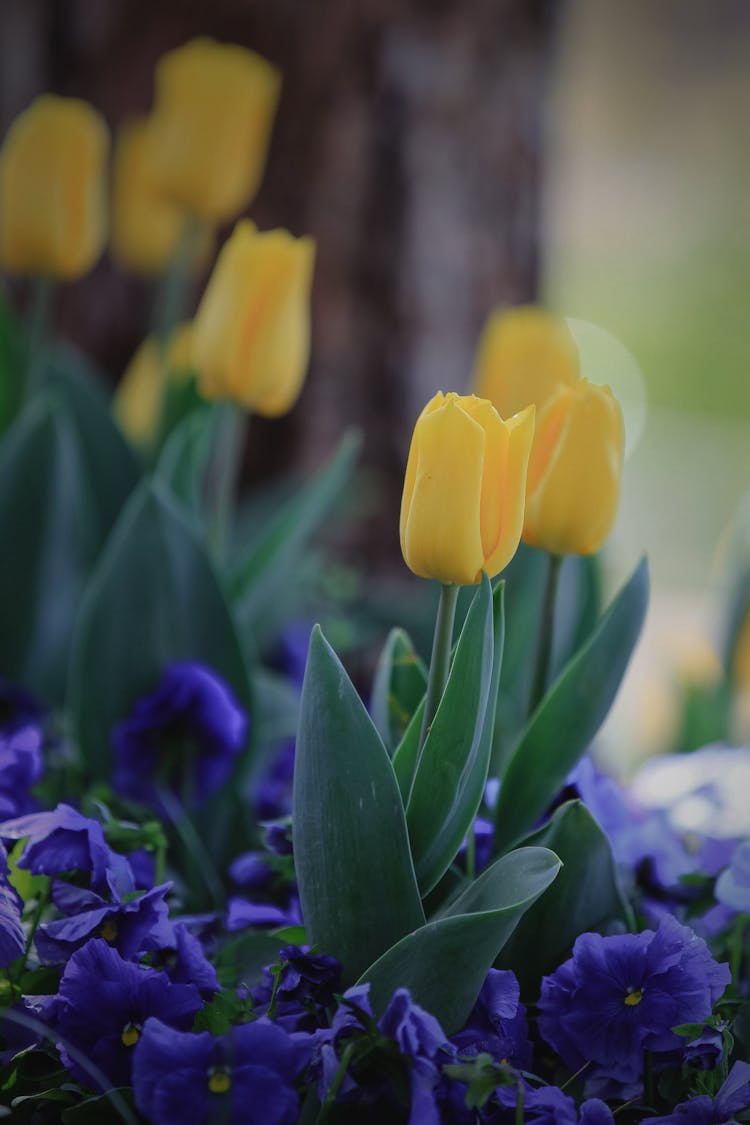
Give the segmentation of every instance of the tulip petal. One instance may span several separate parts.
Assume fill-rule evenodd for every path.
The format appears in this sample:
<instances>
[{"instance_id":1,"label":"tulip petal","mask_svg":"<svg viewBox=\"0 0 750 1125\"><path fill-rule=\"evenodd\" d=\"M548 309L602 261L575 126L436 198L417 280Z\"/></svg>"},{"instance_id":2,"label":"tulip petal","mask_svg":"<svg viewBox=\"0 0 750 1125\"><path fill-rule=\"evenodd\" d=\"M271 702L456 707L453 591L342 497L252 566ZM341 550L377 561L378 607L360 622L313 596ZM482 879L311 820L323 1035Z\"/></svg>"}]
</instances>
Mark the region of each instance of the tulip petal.
<instances>
[{"instance_id":1,"label":"tulip petal","mask_svg":"<svg viewBox=\"0 0 750 1125\"><path fill-rule=\"evenodd\" d=\"M492 551L486 556L484 570L491 577L501 572L509 563L517 551L524 525L526 477L534 433L535 407L532 405L505 421L508 445L499 506L501 514L500 534Z\"/></svg>"}]
</instances>

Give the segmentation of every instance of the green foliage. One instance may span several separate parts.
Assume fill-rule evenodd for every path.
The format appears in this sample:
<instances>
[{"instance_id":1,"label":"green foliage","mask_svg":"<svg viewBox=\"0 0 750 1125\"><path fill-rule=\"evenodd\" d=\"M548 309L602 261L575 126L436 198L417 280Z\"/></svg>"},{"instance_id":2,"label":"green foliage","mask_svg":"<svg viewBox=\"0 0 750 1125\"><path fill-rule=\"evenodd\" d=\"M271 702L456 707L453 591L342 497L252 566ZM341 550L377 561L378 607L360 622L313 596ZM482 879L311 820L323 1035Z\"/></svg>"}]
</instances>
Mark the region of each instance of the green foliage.
<instances>
[{"instance_id":1,"label":"green foliage","mask_svg":"<svg viewBox=\"0 0 750 1125\"><path fill-rule=\"evenodd\" d=\"M389 757L370 718L333 650L316 626L312 635L302 695L293 795L293 836L295 860L303 915L312 942L342 960L346 981L350 983L378 956L424 921L409 847L403 806Z\"/></svg>"},{"instance_id":2,"label":"green foliage","mask_svg":"<svg viewBox=\"0 0 750 1125\"><path fill-rule=\"evenodd\" d=\"M402 628L393 628L389 634L378 661L371 697L370 710L375 725L388 751L392 753L401 742L413 715L425 694L427 683L427 670L423 662L416 652L408 635Z\"/></svg>"},{"instance_id":3,"label":"green foliage","mask_svg":"<svg viewBox=\"0 0 750 1125\"><path fill-rule=\"evenodd\" d=\"M511 846L532 828L563 784L567 775L595 736L610 709L640 634L648 602L648 574L646 562L642 560L628 581L611 604L586 642L572 658L544 697L525 728L504 772L495 814L496 832L495 846L499 853Z\"/></svg>"}]
</instances>

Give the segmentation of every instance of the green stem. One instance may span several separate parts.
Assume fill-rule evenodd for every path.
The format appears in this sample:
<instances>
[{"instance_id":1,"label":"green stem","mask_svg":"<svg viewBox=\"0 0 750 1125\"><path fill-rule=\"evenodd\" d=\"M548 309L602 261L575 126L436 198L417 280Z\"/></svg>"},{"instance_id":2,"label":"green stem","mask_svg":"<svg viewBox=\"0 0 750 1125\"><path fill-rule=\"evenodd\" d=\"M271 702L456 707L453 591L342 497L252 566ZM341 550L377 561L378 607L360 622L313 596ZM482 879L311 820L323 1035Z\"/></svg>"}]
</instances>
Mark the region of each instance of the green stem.
<instances>
[{"instance_id":1,"label":"green stem","mask_svg":"<svg viewBox=\"0 0 750 1125\"><path fill-rule=\"evenodd\" d=\"M562 561L562 556L550 554L541 612L535 667L529 700L528 713L529 717L534 712L544 696L546 690L552 649L555 603Z\"/></svg>"},{"instance_id":2,"label":"green stem","mask_svg":"<svg viewBox=\"0 0 750 1125\"><path fill-rule=\"evenodd\" d=\"M524 1119L524 1088L520 1080L517 1087L517 1095L515 1117L515 1121L516 1125L523 1125Z\"/></svg>"},{"instance_id":3,"label":"green stem","mask_svg":"<svg viewBox=\"0 0 750 1125\"><path fill-rule=\"evenodd\" d=\"M314 1125L321 1125L325 1120L334 1102L347 1071L356 1045L356 1040L351 1042L345 1047L340 1059L339 1066L319 1112L315 1120Z\"/></svg>"},{"instance_id":4,"label":"green stem","mask_svg":"<svg viewBox=\"0 0 750 1125\"><path fill-rule=\"evenodd\" d=\"M428 734L441 700L449 674L452 641L457 598L460 587L453 584L442 584L437 613L425 703L415 773Z\"/></svg>"},{"instance_id":5,"label":"green stem","mask_svg":"<svg viewBox=\"0 0 750 1125\"><path fill-rule=\"evenodd\" d=\"M201 230L201 222L197 216L189 215L185 221L168 268L163 277L158 297L155 305L154 332L158 340L160 355L164 358L173 329L184 317L191 276L191 266L196 242Z\"/></svg>"},{"instance_id":6,"label":"green stem","mask_svg":"<svg viewBox=\"0 0 750 1125\"><path fill-rule=\"evenodd\" d=\"M29 401L40 388L44 367L43 360L45 351L49 338L55 291L55 281L45 277L35 277L33 281L30 307L28 320L25 380L25 399Z\"/></svg>"},{"instance_id":7,"label":"green stem","mask_svg":"<svg viewBox=\"0 0 750 1125\"><path fill-rule=\"evenodd\" d=\"M231 403L224 403L219 408L222 412L219 422L214 467L214 481L212 513L209 531L209 545L215 561L221 567L224 561L232 524L244 443L247 414Z\"/></svg>"}]
</instances>

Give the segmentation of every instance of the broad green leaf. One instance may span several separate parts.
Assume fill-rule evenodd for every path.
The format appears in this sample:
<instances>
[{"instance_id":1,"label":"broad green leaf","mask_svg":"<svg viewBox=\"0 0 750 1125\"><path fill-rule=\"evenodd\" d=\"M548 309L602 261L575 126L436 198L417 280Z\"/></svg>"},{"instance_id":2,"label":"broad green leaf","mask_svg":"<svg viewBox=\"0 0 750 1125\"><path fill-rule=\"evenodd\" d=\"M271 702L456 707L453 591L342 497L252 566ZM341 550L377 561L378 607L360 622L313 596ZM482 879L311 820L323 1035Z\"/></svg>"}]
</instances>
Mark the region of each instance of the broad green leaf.
<instances>
[{"instance_id":1,"label":"broad green leaf","mask_svg":"<svg viewBox=\"0 0 750 1125\"><path fill-rule=\"evenodd\" d=\"M100 382L85 360L69 348L61 347L52 353L45 376L46 382L68 405L77 430L89 484L92 492L99 523L99 532L103 541L110 532L126 500L139 481L139 469L137 459L111 416L109 400Z\"/></svg>"},{"instance_id":2,"label":"broad green leaf","mask_svg":"<svg viewBox=\"0 0 750 1125\"><path fill-rule=\"evenodd\" d=\"M554 884L528 911L503 949L497 962L498 967L513 969L519 979L523 995L531 1000L536 998L541 977L555 969L567 956L577 936L584 932L597 930L613 919L620 919L630 924L629 910L622 895L609 841L599 825L582 802L575 800L566 803L556 810L549 823L525 840L524 844L549 848L561 858L563 866Z\"/></svg>"},{"instance_id":3,"label":"broad green leaf","mask_svg":"<svg viewBox=\"0 0 750 1125\"><path fill-rule=\"evenodd\" d=\"M8 305L5 294L0 291L0 436L8 428L16 416L22 399L24 367L24 350L21 333Z\"/></svg>"},{"instance_id":4,"label":"broad green leaf","mask_svg":"<svg viewBox=\"0 0 750 1125\"><path fill-rule=\"evenodd\" d=\"M293 845L303 918L311 941L343 962L345 982L352 983L362 970L402 937L425 922L413 869L402 802L388 755L364 707L339 660L317 626L313 630L303 686L293 792Z\"/></svg>"},{"instance_id":5,"label":"broad green leaf","mask_svg":"<svg viewBox=\"0 0 750 1125\"><path fill-rule=\"evenodd\" d=\"M614 600L587 641L566 666L531 717L510 759L503 777L495 813L495 846L498 852L507 850L535 825L563 784L567 775L595 736L610 709L640 634L648 602L648 569L644 558Z\"/></svg>"},{"instance_id":6,"label":"broad green leaf","mask_svg":"<svg viewBox=\"0 0 750 1125\"><path fill-rule=\"evenodd\" d=\"M414 714L425 694L427 683L427 669L415 650L410 638L402 628L393 628L389 634L378 661L373 686L370 708L373 721L388 751L392 753L401 741Z\"/></svg>"},{"instance_id":7,"label":"broad green leaf","mask_svg":"<svg viewBox=\"0 0 750 1125\"><path fill-rule=\"evenodd\" d=\"M74 617L100 543L96 514L76 429L68 405L46 392L33 401L7 433L0 448L0 523L5 533L0 539L0 672L24 684L48 704L62 702Z\"/></svg>"},{"instance_id":8,"label":"broad green leaf","mask_svg":"<svg viewBox=\"0 0 750 1125\"><path fill-rule=\"evenodd\" d=\"M426 895L438 881L452 861L480 804L489 764L490 742L485 724L493 680L493 636L495 625L502 640L502 598L498 603L497 623L493 617L493 599L489 579L485 575L469 610L453 659L446 687L417 764L407 808L410 843L421 894Z\"/></svg>"},{"instance_id":9,"label":"broad green leaf","mask_svg":"<svg viewBox=\"0 0 750 1125\"><path fill-rule=\"evenodd\" d=\"M231 589L238 613L243 621L249 621L268 598L276 596L304 552L308 540L328 513L334 502L349 482L362 439L357 432L346 433L333 457L308 484L300 488L275 516L253 544L235 571L231 581Z\"/></svg>"},{"instance_id":10,"label":"broad green leaf","mask_svg":"<svg viewBox=\"0 0 750 1125\"><path fill-rule=\"evenodd\" d=\"M402 939L362 973L361 980L371 982L371 998L376 1014L383 1011L397 988L408 987L414 1001L435 1015L449 1035L460 1029L474 1004L488 970L523 915L555 878L560 867L559 858L544 848L522 848L498 860L456 900L445 915L427 923Z\"/></svg>"},{"instance_id":11,"label":"broad green leaf","mask_svg":"<svg viewBox=\"0 0 750 1125\"><path fill-rule=\"evenodd\" d=\"M204 406L187 415L171 432L161 452L155 473L166 485L174 497L190 515L201 521L203 516L205 478L216 439L220 413L210 406Z\"/></svg>"},{"instance_id":12,"label":"broad green leaf","mask_svg":"<svg viewBox=\"0 0 750 1125\"><path fill-rule=\"evenodd\" d=\"M425 703L424 698L414 714L393 756L392 763L404 806L408 800L417 761L420 735Z\"/></svg>"},{"instance_id":13,"label":"broad green leaf","mask_svg":"<svg viewBox=\"0 0 750 1125\"><path fill-rule=\"evenodd\" d=\"M93 777L107 779L111 771L110 734L115 723L127 717L136 699L154 690L167 664L188 659L202 661L226 680L241 703L249 708L248 678L235 630L223 595L203 547L182 512L158 484L144 483L128 503L110 538L89 585L76 627L68 696L75 732L88 770Z\"/></svg>"}]
</instances>

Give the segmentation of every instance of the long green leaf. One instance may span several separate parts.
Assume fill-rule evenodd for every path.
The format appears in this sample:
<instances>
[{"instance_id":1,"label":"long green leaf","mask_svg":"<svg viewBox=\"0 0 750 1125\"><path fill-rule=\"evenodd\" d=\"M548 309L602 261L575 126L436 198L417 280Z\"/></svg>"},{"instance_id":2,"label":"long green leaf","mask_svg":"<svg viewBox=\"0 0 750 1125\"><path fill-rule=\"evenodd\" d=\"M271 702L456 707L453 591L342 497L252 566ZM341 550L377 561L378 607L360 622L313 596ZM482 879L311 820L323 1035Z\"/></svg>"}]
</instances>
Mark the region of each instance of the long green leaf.
<instances>
[{"instance_id":1,"label":"long green leaf","mask_svg":"<svg viewBox=\"0 0 750 1125\"><path fill-rule=\"evenodd\" d=\"M427 683L427 670L423 662L416 652L408 635L402 628L393 628L389 634L377 663L370 704L370 712L374 723L388 751L392 753L401 741L414 713L425 695Z\"/></svg>"},{"instance_id":2,"label":"long green leaf","mask_svg":"<svg viewBox=\"0 0 750 1125\"><path fill-rule=\"evenodd\" d=\"M69 686L69 702L75 730L86 765L93 777L109 778L111 766L110 736L114 724L128 715L136 698L155 689L166 665L176 660L199 659L227 680L240 702L249 707L248 677L230 613L204 549L180 510L157 483L142 485L126 507L111 536L90 583L77 623Z\"/></svg>"},{"instance_id":3,"label":"long green leaf","mask_svg":"<svg viewBox=\"0 0 750 1125\"><path fill-rule=\"evenodd\" d=\"M631 924L630 912L622 894L609 842L604 832L582 803L575 799L558 808L546 826L525 840L525 844L550 848L561 858L563 867L554 884L528 911L503 949L497 963L498 967L513 969L519 979L523 995L535 1000L542 975L555 969L565 957L579 933L596 930L617 918Z\"/></svg>"},{"instance_id":4,"label":"long green leaf","mask_svg":"<svg viewBox=\"0 0 750 1125\"><path fill-rule=\"evenodd\" d=\"M410 793L418 756L420 735L425 704L424 698L414 714L393 756L392 763L403 802L406 806Z\"/></svg>"},{"instance_id":5,"label":"long green leaf","mask_svg":"<svg viewBox=\"0 0 750 1125\"><path fill-rule=\"evenodd\" d=\"M492 592L489 580L484 576L469 610L454 656L445 690L419 759L407 808L407 820L412 853L421 893L425 895L432 889L450 865L479 807L489 764L490 739L485 736L485 722L493 681L494 625L502 637L502 599L499 603L498 621L494 621Z\"/></svg>"},{"instance_id":6,"label":"long green leaf","mask_svg":"<svg viewBox=\"0 0 750 1125\"><path fill-rule=\"evenodd\" d=\"M304 549L306 542L322 521L348 482L361 444L360 434L354 431L345 434L335 454L319 473L305 486L299 489L273 519L237 567L231 581L231 590L239 614L243 621L251 620L255 611L279 590Z\"/></svg>"},{"instance_id":7,"label":"long green leaf","mask_svg":"<svg viewBox=\"0 0 750 1125\"><path fill-rule=\"evenodd\" d=\"M534 826L564 782L567 775L595 736L610 709L638 639L646 612L649 586L647 564L644 558L603 616L588 640L567 665L529 720L503 776L495 814L495 847L499 853L509 848Z\"/></svg>"},{"instance_id":8,"label":"long green leaf","mask_svg":"<svg viewBox=\"0 0 750 1125\"><path fill-rule=\"evenodd\" d=\"M350 982L396 941L425 922L413 869L402 802L388 755L363 705L335 653L316 626L312 634L303 687L293 793L293 834L295 862L304 922L313 943L342 961L345 981Z\"/></svg>"},{"instance_id":9,"label":"long green leaf","mask_svg":"<svg viewBox=\"0 0 750 1125\"><path fill-rule=\"evenodd\" d=\"M362 973L361 980L371 982L371 997L376 1013L383 1012L396 988L407 987L415 1001L437 1017L449 1035L462 1026L474 1003L490 966L523 915L556 877L561 862L553 853L541 848L524 848L509 854L498 861L455 901L450 913L421 927L401 940Z\"/></svg>"},{"instance_id":10,"label":"long green leaf","mask_svg":"<svg viewBox=\"0 0 750 1125\"><path fill-rule=\"evenodd\" d=\"M0 539L0 668L5 676L23 683L47 703L62 703L74 617L99 546L98 522L74 422L66 404L47 391L32 402L7 433L0 449L0 523L5 533Z\"/></svg>"},{"instance_id":11,"label":"long green leaf","mask_svg":"<svg viewBox=\"0 0 750 1125\"><path fill-rule=\"evenodd\" d=\"M204 501L203 486L211 455L217 436L219 412L211 406L204 406L187 415L170 433L160 454L156 470L157 476L163 481L174 497L192 517L202 523Z\"/></svg>"}]
</instances>

